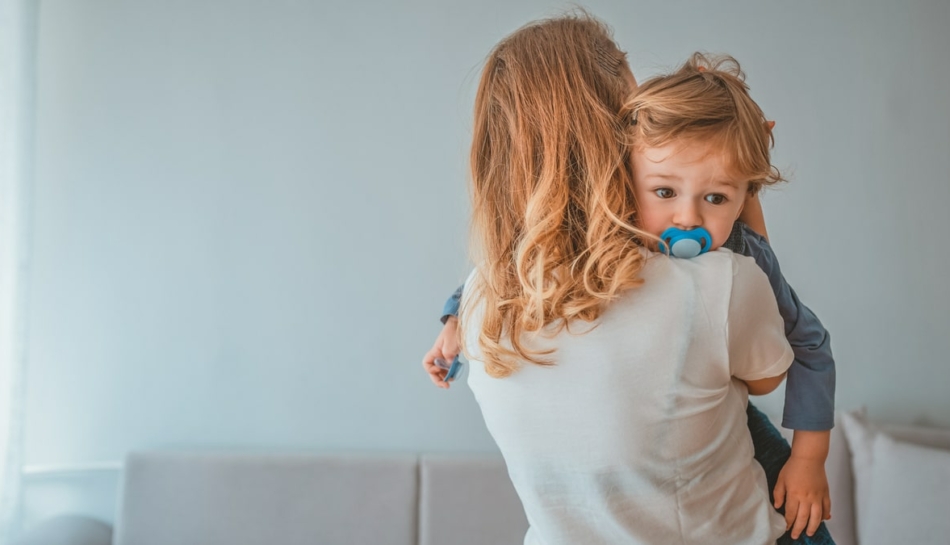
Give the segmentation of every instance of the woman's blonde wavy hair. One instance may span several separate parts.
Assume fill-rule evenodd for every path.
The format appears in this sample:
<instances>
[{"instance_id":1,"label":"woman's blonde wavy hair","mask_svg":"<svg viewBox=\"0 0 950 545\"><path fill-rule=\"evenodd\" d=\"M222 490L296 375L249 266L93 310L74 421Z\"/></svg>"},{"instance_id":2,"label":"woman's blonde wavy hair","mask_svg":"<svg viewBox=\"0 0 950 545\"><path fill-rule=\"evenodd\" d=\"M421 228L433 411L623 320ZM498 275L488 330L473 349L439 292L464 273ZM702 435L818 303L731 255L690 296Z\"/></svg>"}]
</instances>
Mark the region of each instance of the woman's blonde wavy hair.
<instances>
[{"instance_id":1,"label":"woman's blonde wavy hair","mask_svg":"<svg viewBox=\"0 0 950 545\"><path fill-rule=\"evenodd\" d=\"M523 343L523 335L555 325L552 335L577 320L591 322L599 317L607 304L625 290L641 283L637 275L645 262L638 246L642 233L634 227L635 203L626 133L629 119L622 119L621 110L634 87L625 56L612 39L607 26L583 13L530 23L501 41L488 56L477 91L471 160L473 259L479 270L477 286L470 287L462 311L463 325L476 305L484 311L478 339L479 357L490 377L506 377L518 369L522 361L549 366L551 362L541 357L551 352L532 350Z\"/></svg>"},{"instance_id":2,"label":"woman's blonde wavy hair","mask_svg":"<svg viewBox=\"0 0 950 545\"><path fill-rule=\"evenodd\" d=\"M757 103L751 98L745 76L736 60L730 56L715 56L697 52L678 70L670 74L652 78L642 83L623 109L623 114L630 118L629 135L633 146L661 147L675 141L701 140L714 143L725 153L734 173L749 180L749 193L757 193L761 188L784 180L778 169L771 164L770 151L775 142L772 132L773 123L767 120Z\"/></svg>"}]
</instances>

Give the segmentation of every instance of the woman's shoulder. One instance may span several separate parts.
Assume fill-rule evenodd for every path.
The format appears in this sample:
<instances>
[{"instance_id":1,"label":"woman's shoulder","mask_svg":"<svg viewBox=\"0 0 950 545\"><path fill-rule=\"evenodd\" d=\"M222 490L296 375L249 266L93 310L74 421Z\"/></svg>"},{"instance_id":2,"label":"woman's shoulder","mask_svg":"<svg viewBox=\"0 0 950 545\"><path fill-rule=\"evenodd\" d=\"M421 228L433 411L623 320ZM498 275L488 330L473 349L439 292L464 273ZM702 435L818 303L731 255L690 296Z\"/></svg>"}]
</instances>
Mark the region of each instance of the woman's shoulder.
<instances>
[{"instance_id":1,"label":"woman's shoulder","mask_svg":"<svg viewBox=\"0 0 950 545\"><path fill-rule=\"evenodd\" d=\"M745 278L751 274L762 273L753 257L738 253L726 248L721 248L717 250L703 255L710 256L709 260L715 262L717 266L730 271L733 277L740 277Z\"/></svg>"},{"instance_id":2,"label":"woman's shoulder","mask_svg":"<svg viewBox=\"0 0 950 545\"><path fill-rule=\"evenodd\" d=\"M754 257L735 253L729 250L721 250L713 253L721 254L731 270L730 299L734 305L736 301L755 301L761 298L774 299L768 275L762 269Z\"/></svg>"},{"instance_id":3,"label":"woman's shoulder","mask_svg":"<svg viewBox=\"0 0 950 545\"><path fill-rule=\"evenodd\" d=\"M681 269L697 275L711 275L715 276L722 273L728 273L734 276L748 274L748 271L758 269L753 258L732 251L726 248L721 248L690 259L685 259L666 256L658 253L652 253L647 262L650 266L661 269L666 268Z\"/></svg>"},{"instance_id":4,"label":"woman's shoulder","mask_svg":"<svg viewBox=\"0 0 950 545\"><path fill-rule=\"evenodd\" d=\"M698 296L708 308L726 309L735 294L738 285L740 291L758 294L760 286L768 287L768 280L753 258L725 249L719 249L691 259L672 258L665 256L657 256L653 270L648 274L647 285L651 279L664 279L673 285L669 289L686 297ZM695 286L694 290L682 291L685 284Z\"/></svg>"}]
</instances>

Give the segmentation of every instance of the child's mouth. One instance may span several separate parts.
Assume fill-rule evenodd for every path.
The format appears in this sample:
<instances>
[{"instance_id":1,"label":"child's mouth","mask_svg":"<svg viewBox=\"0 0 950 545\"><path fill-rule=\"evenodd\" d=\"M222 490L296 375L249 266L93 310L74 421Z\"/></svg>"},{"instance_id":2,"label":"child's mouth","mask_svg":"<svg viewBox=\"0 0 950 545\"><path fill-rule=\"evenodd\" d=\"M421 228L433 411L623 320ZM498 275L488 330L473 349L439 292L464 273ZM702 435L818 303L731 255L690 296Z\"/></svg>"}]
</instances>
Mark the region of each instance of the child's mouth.
<instances>
[{"instance_id":1,"label":"child's mouth","mask_svg":"<svg viewBox=\"0 0 950 545\"><path fill-rule=\"evenodd\" d=\"M689 230L684 230L674 227L669 227L660 236L661 240L659 247L660 251L679 258L692 258L708 251L711 245L712 236L705 228L699 227Z\"/></svg>"}]
</instances>

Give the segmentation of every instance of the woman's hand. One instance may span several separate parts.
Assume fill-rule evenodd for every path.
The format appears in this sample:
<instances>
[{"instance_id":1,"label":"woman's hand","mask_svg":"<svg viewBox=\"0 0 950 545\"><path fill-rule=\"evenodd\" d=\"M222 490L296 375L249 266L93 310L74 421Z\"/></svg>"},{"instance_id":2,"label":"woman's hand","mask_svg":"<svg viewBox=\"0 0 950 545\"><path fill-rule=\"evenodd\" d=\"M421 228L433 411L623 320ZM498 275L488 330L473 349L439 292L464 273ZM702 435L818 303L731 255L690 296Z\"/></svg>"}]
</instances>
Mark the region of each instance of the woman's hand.
<instances>
[{"instance_id":1,"label":"woman's hand","mask_svg":"<svg viewBox=\"0 0 950 545\"><path fill-rule=\"evenodd\" d=\"M460 352L458 325L458 317L451 316L447 319L443 328L431 349L426 353L422 362L424 368L435 385L441 388L449 389L450 385L444 379L448 371L440 367L435 363L436 357L451 363Z\"/></svg>"}]
</instances>

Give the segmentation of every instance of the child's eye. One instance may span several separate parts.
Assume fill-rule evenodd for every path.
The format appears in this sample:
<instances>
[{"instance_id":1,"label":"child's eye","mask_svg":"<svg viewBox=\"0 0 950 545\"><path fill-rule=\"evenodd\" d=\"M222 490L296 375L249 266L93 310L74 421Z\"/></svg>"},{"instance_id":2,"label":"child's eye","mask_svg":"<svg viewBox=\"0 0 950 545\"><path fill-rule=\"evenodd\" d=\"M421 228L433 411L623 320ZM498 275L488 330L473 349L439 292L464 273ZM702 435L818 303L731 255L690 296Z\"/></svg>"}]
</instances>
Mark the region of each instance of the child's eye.
<instances>
[{"instance_id":1,"label":"child's eye","mask_svg":"<svg viewBox=\"0 0 950 545\"><path fill-rule=\"evenodd\" d=\"M705 200L710 203L716 205L722 204L727 200L725 196L721 194L712 194L705 197Z\"/></svg>"},{"instance_id":2,"label":"child's eye","mask_svg":"<svg viewBox=\"0 0 950 545\"><path fill-rule=\"evenodd\" d=\"M655 194L662 199L668 199L673 197L674 193L672 189L668 188L659 188L654 191Z\"/></svg>"}]
</instances>

